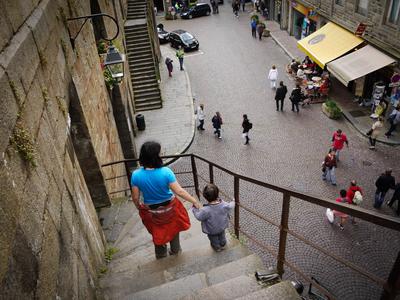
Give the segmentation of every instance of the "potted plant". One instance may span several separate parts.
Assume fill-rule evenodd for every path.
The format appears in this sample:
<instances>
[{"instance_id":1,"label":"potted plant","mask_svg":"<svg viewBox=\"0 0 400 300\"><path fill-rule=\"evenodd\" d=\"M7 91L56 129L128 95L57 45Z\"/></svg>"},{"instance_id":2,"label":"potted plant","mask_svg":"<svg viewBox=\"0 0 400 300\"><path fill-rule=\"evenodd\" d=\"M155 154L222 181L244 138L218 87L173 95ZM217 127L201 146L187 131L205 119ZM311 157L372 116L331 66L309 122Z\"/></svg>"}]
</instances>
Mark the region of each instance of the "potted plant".
<instances>
[{"instance_id":1,"label":"potted plant","mask_svg":"<svg viewBox=\"0 0 400 300\"><path fill-rule=\"evenodd\" d=\"M323 113L327 115L329 118L334 119L339 119L342 115L342 110L338 107L337 103L331 100L328 100L322 104L322 109Z\"/></svg>"}]
</instances>

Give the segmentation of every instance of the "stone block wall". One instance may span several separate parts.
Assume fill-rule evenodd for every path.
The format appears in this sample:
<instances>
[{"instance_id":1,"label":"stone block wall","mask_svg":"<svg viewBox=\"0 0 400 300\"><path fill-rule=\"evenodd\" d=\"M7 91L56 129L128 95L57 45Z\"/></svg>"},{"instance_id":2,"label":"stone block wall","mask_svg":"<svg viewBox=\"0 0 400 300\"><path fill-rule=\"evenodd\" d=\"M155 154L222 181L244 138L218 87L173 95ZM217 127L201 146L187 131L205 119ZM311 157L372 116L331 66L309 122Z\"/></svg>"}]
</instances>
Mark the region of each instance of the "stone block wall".
<instances>
[{"instance_id":1,"label":"stone block wall","mask_svg":"<svg viewBox=\"0 0 400 300\"><path fill-rule=\"evenodd\" d=\"M93 203L93 193L88 177L88 166L97 166L96 178L101 180L118 175L125 174L124 166L101 170L100 164L124 158L115 124L112 106L102 73L91 22L87 22L75 42L75 48L70 44L68 28L72 35L81 23L66 22L66 18L90 14L90 0L14 0L0 1L0 188L0 299L79 299L96 299L95 290L99 269L103 263L105 241ZM116 190L126 187L126 182L107 181L107 188ZM85 164L84 154L92 164ZM70 115L79 110L79 116ZM85 139L78 140L83 134Z\"/></svg>"}]
</instances>

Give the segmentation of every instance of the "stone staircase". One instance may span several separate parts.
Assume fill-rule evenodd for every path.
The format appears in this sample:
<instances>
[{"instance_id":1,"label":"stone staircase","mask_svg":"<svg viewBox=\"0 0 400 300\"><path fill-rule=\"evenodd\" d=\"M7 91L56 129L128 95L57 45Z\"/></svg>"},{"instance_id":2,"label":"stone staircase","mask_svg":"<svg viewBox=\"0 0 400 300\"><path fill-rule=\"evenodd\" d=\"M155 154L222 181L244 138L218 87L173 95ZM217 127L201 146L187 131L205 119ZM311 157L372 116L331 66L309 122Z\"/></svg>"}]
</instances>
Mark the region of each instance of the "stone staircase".
<instances>
[{"instance_id":1,"label":"stone staircase","mask_svg":"<svg viewBox=\"0 0 400 300\"><path fill-rule=\"evenodd\" d=\"M127 54L133 89L135 111L143 111L147 110L158 109L162 107L162 100L156 73L156 63L153 54L152 47L146 21L146 10L147 8L145 0L128 0L128 6L127 21L125 24L125 35L127 50Z\"/></svg>"},{"instance_id":2,"label":"stone staircase","mask_svg":"<svg viewBox=\"0 0 400 300\"><path fill-rule=\"evenodd\" d=\"M200 223L194 219L193 214L189 212L192 225L189 230L181 233L181 241L182 253L178 255L156 260L154 254L154 248L150 235L144 227L132 203L125 201L119 201L117 205L113 205L110 210L104 210L99 214L103 221L103 227L107 225L106 236L111 239L114 247L120 249L109 264L107 273L100 280L101 292L103 299L149 299L154 300L161 299L165 300L182 299L188 300L201 299L291 299L296 300L300 299L289 282L282 282L267 288L257 283L254 276L254 271L265 269L259 257L252 253L227 233L228 245L224 251L217 253L211 249L207 236L201 232ZM121 217L117 216L121 212Z\"/></svg>"}]
</instances>

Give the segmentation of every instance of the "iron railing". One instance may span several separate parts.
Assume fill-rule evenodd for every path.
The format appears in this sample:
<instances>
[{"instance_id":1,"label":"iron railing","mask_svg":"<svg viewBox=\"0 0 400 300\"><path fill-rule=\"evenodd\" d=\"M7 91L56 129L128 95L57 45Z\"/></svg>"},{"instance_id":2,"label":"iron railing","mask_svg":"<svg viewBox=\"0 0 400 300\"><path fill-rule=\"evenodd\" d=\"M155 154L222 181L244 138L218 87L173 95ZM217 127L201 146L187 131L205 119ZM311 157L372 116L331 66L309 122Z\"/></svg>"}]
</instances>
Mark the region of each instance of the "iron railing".
<instances>
[{"instance_id":1,"label":"iron railing","mask_svg":"<svg viewBox=\"0 0 400 300\"><path fill-rule=\"evenodd\" d=\"M288 234L301 241L316 250L331 258L381 286L383 290L381 296L381 300L394 299L400 288L400 251L387 279L383 279L353 263L325 249L289 228L289 214L291 198L296 198L306 202L340 211L370 223L400 232L400 223L399 219L355 206L351 206L334 201L321 198L310 195L288 188L263 182L234 172L195 154L182 154L178 155L163 156L162 159L170 159L170 162L183 157L190 158L191 166L191 171L175 172L176 175L189 174L193 174L193 185L187 185L183 188L194 188L196 195L200 200L199 178L206 182L214 183L214 170L217 169L228 175L233 176L233 197L232 201L235 201L234 219L233 223L235 236L238 238L242 235L272 255L276 258L278 273L282 276L284 272L284 266L286 265L301 276L308 282L313 282L314 286L331 299L335 299L331 292L314 281L291 262L286 259L286 244ZM282 202L280 222L267 218L256 211L242 204L240 200L240 186L241 182L246 182L278 192L282 194ZM241 229L240 214L240 207L244 210L263 221L279 229L279 242L278 251L274 250L270 245L258 240L252 234ZM110 194L125 192L130 191L130 173L134 170L130 170L129 165L139 160L136 159L129 159L108 163L101 166L105 167L117 164L125 164L126 174L106 179L109 180L123 176L127 176L127 188L117 191L111 191ZM208 178L205 178L198 173L196 159L208 165ZM224 191L220 191L226 198L230 198Z\"/></svg>"}]
</instances>

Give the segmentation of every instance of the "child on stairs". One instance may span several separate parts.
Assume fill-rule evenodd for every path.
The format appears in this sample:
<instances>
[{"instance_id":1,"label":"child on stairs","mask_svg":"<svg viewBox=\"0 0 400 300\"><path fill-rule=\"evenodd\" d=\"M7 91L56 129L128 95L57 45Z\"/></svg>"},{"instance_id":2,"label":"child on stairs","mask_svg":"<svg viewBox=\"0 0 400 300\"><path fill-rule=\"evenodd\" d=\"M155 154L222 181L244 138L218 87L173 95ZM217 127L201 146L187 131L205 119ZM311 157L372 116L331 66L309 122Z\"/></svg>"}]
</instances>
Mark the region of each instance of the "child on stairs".
<instances>
[{"instance_id":1,"label":"child on stairs","mask_svg":"<svg viewBox=\"0 0 400 300\"><path fill-rule=\"evenodd\" d=\"M233 201L228 203L219 199L219 190L217 186L213 184L208 184L204 187L203 194L204 198L209 202L199 209L194 207L192 209L193 213L197 220L201 221L202 230L208 237L210 241L212 248L217 252L222 251L225 247L227 242L225 235L225 230L229 224L229 214L230 210L234 207L235 203Z\"/></svg>"}]
</instances>

